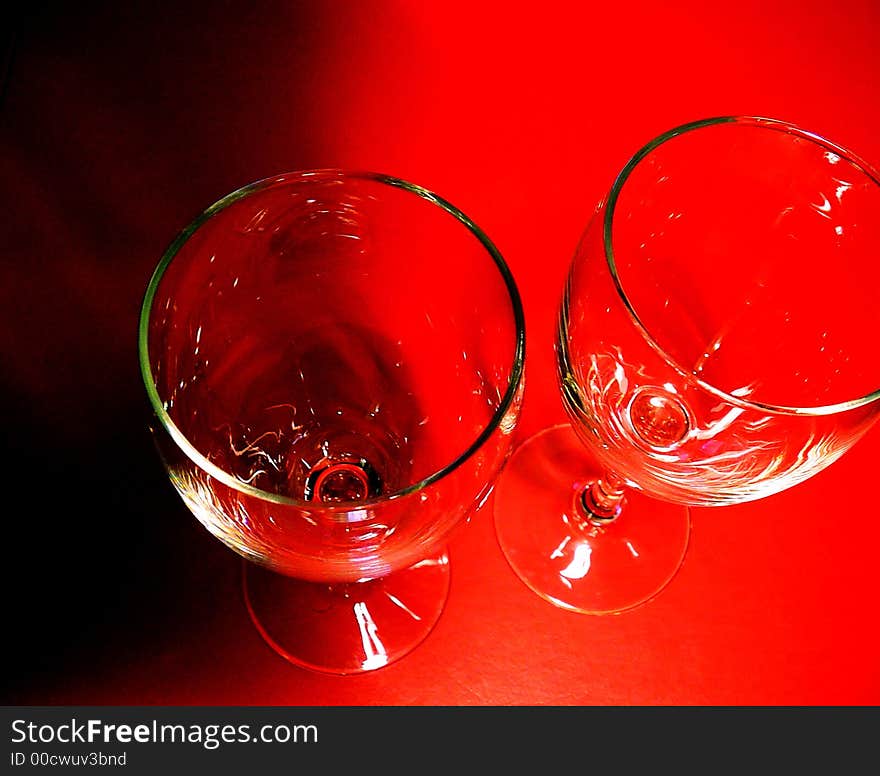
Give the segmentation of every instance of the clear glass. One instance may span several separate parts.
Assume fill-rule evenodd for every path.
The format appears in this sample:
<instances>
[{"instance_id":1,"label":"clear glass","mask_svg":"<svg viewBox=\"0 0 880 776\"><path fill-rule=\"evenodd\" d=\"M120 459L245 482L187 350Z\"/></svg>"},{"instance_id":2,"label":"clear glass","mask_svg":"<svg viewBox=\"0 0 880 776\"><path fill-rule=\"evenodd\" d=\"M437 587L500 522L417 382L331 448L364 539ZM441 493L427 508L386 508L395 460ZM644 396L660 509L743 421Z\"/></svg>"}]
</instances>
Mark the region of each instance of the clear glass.
<instances>
[{"instance_id":1,"label":"clear glass","mask_svg":"<svg viewBox=\"0 0 880 776\"><path fill-rule=\"evenodd\" d=\"M140 328L140 364L155 418L154 437L172 483L192 513L213 535L243 557L245 597L254 623L269 644L290 662L319 671L346 675L382 667L408 653L427 636L442 611L448 589L449 568L446 547L451 535L484 504L508 455L521 404L524 348L523 312L515 283L496 247L462 212L432 193L404 181L375 174L326 170L290 173L249 185L212 206L179 235L161 260L145 295Z\"/></svg>"},{"instance_id":2,"label":"clear glass","mask_svg":"<svg viewBox=\"0 0 880 776\"><path fill-rule=\"evenodd\" d=\"M690 528L688 506L719 506L758 499L798 484L838 459L874 424L880 409L880 365L875 338L880 322L880 183L872 167L836 144L784 122L756 117L721 117L677 127L642 148L623 169L586 230L573 259L562 299L556 347L560 388L570 423L542 432L517 449L502 478L495 499L497 540L514 570L531 589L562 608L594 614L621 612L649 600L673 578L686 552ZM829 502L829 518L843 519Z\"/></svg>"}]
</instances>

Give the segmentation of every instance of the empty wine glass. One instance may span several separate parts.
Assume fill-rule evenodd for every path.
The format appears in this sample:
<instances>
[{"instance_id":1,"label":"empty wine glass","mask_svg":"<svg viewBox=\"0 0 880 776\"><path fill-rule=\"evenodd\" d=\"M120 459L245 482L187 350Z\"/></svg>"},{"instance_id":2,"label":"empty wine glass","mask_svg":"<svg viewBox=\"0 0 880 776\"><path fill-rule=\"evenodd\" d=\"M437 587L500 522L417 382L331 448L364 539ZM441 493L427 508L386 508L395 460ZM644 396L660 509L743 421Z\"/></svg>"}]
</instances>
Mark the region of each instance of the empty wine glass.
<instances>
[{"instance_id":1,"label":"empty wine glass","mask_svg":"<svg viewBox=\"0 0 880 776\"><path fill-rule=\"evenodd\" d=\"M585 231L571 264L560 311L556 348L561 395L571 423L545 430L516 449L495 494L496 533L510 566L533 591L564 609L595 614L621 612L650 599L672 579L685 555L690 529L688 506L717 506L762 498L802 482L839 458L876 422L880 408L880 361L875 340L880 318L880 177L870 166L840 146L788 123L757 117L721 117L673 128L641 149L622 170Z\"/></svg>"},{"instance_id":2,"label":"empty wine glass","mask_svg":"<svg viewBox=\"0 0 880 776\"><path fill-rule=\"evenodd\" d=\"M498 250L465 214L422 187L377 174L327 170L290 173L254 183L225 197L198 217L169 247L148 285L140 322L139 353L143 378L155 418L154 436L173 485L200 523L243 558L246 604L260 633L277 652L295 664L330 673L347 674L379 668L405 655L430 633L445 603L450 576L446 548L450 535L484 503L507 456L521 401L524 348L523 314L517 288Z\"/></svg>"}]
</instances>

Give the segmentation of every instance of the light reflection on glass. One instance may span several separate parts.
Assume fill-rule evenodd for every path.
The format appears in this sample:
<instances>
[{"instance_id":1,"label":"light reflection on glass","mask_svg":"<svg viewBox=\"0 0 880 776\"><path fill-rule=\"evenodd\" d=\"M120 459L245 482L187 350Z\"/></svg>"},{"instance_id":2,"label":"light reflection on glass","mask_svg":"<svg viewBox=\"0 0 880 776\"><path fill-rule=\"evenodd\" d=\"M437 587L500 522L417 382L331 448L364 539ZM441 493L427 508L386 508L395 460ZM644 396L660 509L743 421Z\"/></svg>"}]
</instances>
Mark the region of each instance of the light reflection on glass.
<instances>
[{"instance_id":1,"label":"light reflection on glass","mask_svg":"<svg viewBox=\"0 0 880 776\"><path fill-rule=\"evenodd\" d=\"M420 621L422 618L405 605L400 599L386 591L385 593L389 600L412 617L415 621Z\"/></svg>"},{"instance_id":2,"label":"light reflection on glass","mask_svg":"<svg viewBox=\"0 0 880 776\"><path fill-rule=\"evenodd\" d=\"M387 652L378 635L378 629L365 603L356 601L353 608L361 636L365 659L362 663L362 668L366 670L378 668L387 664L388 660Z\"/></svg>"},{"instance_id":3,"label":"light reflection on glass","mask_svg":"<svg viewBox=\"0 0 880 776\"><path fill-rule=\"evenodd\" d=\"M568 579L581 579L586 576L590 569L590 565L592 549L588 543L578 543L574 550L574 555L568 566L564 569L560 571L560 575Z\"/></svg>"}]
</instances>

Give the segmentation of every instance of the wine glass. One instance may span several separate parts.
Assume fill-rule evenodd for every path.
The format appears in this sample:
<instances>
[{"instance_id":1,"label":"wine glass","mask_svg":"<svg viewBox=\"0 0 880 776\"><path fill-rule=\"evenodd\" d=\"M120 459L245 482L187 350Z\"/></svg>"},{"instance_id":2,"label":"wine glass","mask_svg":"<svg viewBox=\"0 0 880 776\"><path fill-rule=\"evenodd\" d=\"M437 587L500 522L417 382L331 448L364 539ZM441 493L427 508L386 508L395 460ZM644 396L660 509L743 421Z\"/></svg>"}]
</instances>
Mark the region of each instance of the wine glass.
<instances>
[{"instance_id":1,"label":"wine glass","mask_svg":"<svg viewBox=\"0 0 880 776\"><path fill-rule=\"evenodd\" d=\"M154 436L169 477L188 508L211 533L244 558L244 596L254 624L270 646L292 663L326 673L349 674L380 668L407 654L432 631L447 598L449 579L447 545L451 534L484 504L507 457L521 404L524 349L523 313L516 285L497 248L465 214L433 193L403 180L372 173L317 169L281 175L245 186L212 205L178 236L162 258L147 288L140 321L139 358L154 417Z\"/></svg>"},{"instance_id":2,"label":"wine glass","mask_svg":"<svg viewBox=\"0 0 880 776\"><path fill-rule=\"evenodd\" d=\"M689 506L716 506L759 499L798 484L835 461L873 425L880 409L880 361L875 340L880 318L880 177L870 166L840 146L784 121L755 117L719 117L679 126L648 143L626 164L587 227L570 266L559 315L556 348L561 395L570 422L540 432L515 450L495 492L495 520L498 542L515 573L536 593L563 609L594 614L623 612L652 598L673 578L685 555L690 531Z\"/></svg>"}]
</instances>

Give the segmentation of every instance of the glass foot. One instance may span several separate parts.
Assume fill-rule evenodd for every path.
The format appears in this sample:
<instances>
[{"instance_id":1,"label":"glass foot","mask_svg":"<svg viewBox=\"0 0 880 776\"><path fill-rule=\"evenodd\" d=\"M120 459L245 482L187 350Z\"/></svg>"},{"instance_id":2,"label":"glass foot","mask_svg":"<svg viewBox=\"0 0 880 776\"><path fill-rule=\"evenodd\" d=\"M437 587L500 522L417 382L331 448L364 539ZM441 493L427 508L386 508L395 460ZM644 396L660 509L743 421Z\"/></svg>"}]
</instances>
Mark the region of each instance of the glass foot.
<instances>
[{"instance_id":1,"label":"glass foot","mask_svg":"<svg viewBox=\"0 0 880 776\"><path fill-rule=\"evenodd\" d=\"M383 667L406 655L425 639L436 623L445 605L449 589L448 556L444 553L381 579L362 582L327 584L299 580L273 572L247 561L243 564L243 585L246 604L254 624L266 642L280 655L293 664L319 672L344 675L366 672Z\"/></svg>"},{"instance_id":2,"label":"glass foot","mask_svg":"<svg viewBox=\"0 0 880 776\"><path fill-rule=\"evenodd\" d=\"M687 549L691 523L687 507L654 500L635 490L628 490L619 517L600 525L587 520L578 503L586 486L601 475L601 468L567 423L541 431L521 445L509 460L495 489L495 524L498 543L512 569L531 590L560 608L587 614L619 613L648 601L668 584L680 567Z\"/></svg>"}]
</instances>

